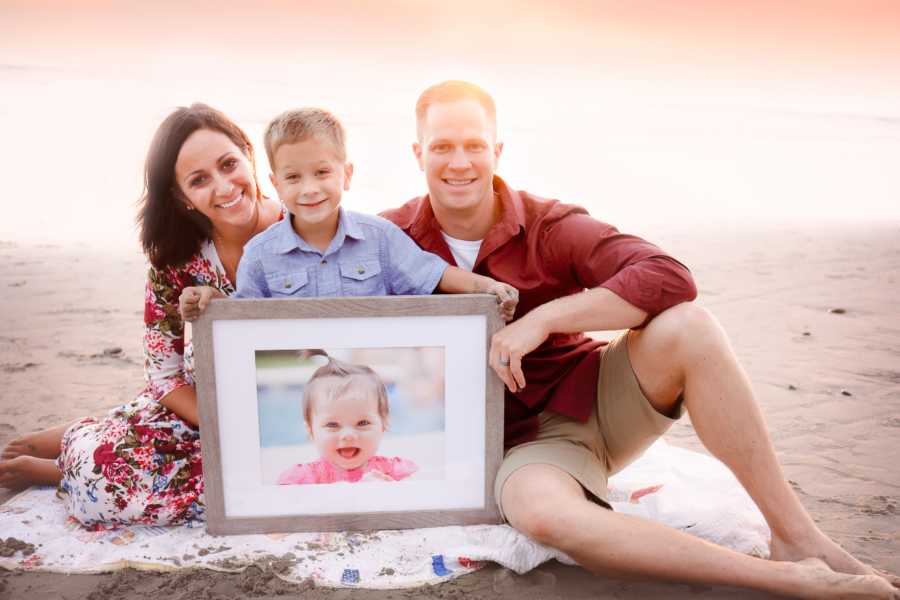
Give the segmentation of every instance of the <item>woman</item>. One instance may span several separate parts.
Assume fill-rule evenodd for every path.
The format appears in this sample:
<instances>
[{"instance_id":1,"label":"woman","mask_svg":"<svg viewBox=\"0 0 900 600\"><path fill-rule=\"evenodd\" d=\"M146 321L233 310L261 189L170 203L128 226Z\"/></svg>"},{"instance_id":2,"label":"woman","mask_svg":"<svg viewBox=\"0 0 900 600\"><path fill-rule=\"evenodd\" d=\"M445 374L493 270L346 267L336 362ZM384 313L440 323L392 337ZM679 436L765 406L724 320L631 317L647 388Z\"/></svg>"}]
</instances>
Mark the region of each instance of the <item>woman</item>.
<instances>
[{"instance_id":1,"label":"woman","mask_svg":"<svg viewBox=\"0 0 900 600\"><path fill-rule=\"evenodd\" d=\"M68 511L82 523L116 523L173 524L203 517L203 487L196 394L193 386L191 348L184 343L184 327L178 311L179 295L185 286L212 286L227 295L234 291L235 274L245 242L281 218L280 205L262 195L257 184L253 148L245 133L223 114L201 103L176 110L161 124L154 137L145 163L145 188L138 219L144 250L151 264L146 288L144 349L147 386L135 401L115 409L101 419L85 418L71 424L13 439L0 456L0 485L57 484L65 491Z\"/></svg>"}]
</instances>

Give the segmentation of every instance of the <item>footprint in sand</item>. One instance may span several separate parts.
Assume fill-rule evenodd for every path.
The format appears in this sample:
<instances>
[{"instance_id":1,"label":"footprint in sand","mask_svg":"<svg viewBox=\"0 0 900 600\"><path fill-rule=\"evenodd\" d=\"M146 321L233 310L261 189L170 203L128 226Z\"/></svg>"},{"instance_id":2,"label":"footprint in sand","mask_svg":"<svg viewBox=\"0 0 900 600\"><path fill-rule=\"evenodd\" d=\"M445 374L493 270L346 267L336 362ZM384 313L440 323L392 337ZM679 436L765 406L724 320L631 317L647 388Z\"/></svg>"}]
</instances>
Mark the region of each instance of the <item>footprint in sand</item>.
<instances>
[{"instance_id":1,"label":"footprint in sand","mask_svg":"<svg viewBox=\"0 0 900 600\"><path fill-rule=\"evenodd\" d=\"M7 423L0 423L0 449L5 445L6 441L11 439L15 437L17 431L15 427Z\"/></svg>"},{"instance_id":2,"label":"footprint in sand","mask_svg":"<svg viewBox=\"0 0 900 600\"><path fill-rule=\"evenodd\" d=\"M860 509L864 514L883 516L887 516L900 514L896 501L890 497L878 495L862 501Z\"/></svg>"},{"instance_id":3,"label":"footprint in sand","mask_svg":"<svg viewBox=\"0 0 900 600\"><path fill-rule=\"evenodd\" d=\"M83 353L67 351L58 352L58 356L66 358L73 358L80 362L90 362L98 364L109 364L109 361L113 361L126 364L139 364L135 360L127 356L120 347L111 347L103 349L101 352L93 353Z\"/></svg>"},{"instance_id":4,"label":"footprint in sand","mask_svg":"<svg viewBox=\"0 0 900 600\"><path fill-rule=\"evenodd\" d=\"M21 372L38 366L40 363L29 362L24 363L0 363L0 371L6 373L10 373Z\"/></svg>"}]
</instances>

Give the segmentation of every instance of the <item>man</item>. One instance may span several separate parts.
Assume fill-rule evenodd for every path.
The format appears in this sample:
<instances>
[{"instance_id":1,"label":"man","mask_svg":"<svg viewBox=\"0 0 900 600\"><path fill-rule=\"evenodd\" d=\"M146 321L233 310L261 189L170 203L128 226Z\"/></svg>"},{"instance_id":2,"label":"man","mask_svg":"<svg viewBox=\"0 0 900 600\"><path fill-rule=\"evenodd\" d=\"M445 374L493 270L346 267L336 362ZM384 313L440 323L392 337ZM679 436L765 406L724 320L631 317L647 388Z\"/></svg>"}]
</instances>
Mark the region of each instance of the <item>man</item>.
<instances>
[{"instance_id":1,"label":"man","mask_svg":"<svg viewBox=\"0 0 900 600\"><path fill-rule=\"evenodd\" d=\"M417 102L417 142L412 146L430 193L384 214L402 228L421 246L460 266L514 285L521 291L517 318L493 337L489 361L506 386L506 452L494 489L502 512L510 524L539 542L558 548L593 572L623 576L644 576L689 582L743 586L804 598L899 598L897 577L874 571L846 553L818 529L784 478L747 379L718 323L706 310L690 302L697 294L688 269L653 245L591 218L583 209L515 191L494 173L504 146L497 139L494 101L485 91L467 82L449 81L428 88ZM605 502L607 477L635 458L685 410L689 411L698 436L712 453L730 467L762 511L772 531L771 561L742 555L662 525L613 512ZM630 330L607 346L583 336L585 330Z\"/></svg>"}]
</instances>

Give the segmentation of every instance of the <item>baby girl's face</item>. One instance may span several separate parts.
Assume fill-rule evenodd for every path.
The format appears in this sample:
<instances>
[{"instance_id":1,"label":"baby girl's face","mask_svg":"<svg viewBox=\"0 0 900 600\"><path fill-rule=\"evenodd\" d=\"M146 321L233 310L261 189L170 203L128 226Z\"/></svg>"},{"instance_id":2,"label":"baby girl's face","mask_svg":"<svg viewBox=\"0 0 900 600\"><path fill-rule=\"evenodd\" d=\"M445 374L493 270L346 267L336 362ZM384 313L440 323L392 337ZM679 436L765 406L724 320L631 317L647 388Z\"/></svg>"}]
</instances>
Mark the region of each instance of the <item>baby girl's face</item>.
<instances>
[{"instance_id":1,"label":"baby girl's face","mask_svg":"<svg viewBox=\"0 0 900 600\"><path fill-rule=\"evenodd\" d=\"M370 457L376 453L385 429L383 421L378 411L377 400L366 394L357 393L352 388L340 397L334 398L317 398L314 405L310 432L320 456L335 466L345 469L352 469L364 466Z\"/></svg>"}]
</instances>

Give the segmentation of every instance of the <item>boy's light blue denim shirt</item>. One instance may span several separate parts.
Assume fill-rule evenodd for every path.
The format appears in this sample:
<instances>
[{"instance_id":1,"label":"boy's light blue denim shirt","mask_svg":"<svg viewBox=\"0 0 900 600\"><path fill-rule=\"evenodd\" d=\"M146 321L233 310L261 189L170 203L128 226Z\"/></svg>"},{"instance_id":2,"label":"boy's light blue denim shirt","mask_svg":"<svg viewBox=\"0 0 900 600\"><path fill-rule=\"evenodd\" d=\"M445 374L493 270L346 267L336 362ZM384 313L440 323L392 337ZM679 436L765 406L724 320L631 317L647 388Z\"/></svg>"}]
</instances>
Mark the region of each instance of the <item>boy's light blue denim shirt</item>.
<instances>
[{"instance_id":1,"label":"boy's light blue denim shirt","mask_svg":"<svg viewBox=\"0 0 900 600\"><path fill-rule=\"evenodd\" d=\"M406 295L424 295L433 293L449 264L441 258L421 249L398 226L380 217L340 209L338 229L327 250L322 252L308 244L293 230L290 213L246 243L237 271L237 289L233 297L241 298Z\"/></svg>"}]
</instances>

